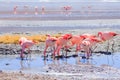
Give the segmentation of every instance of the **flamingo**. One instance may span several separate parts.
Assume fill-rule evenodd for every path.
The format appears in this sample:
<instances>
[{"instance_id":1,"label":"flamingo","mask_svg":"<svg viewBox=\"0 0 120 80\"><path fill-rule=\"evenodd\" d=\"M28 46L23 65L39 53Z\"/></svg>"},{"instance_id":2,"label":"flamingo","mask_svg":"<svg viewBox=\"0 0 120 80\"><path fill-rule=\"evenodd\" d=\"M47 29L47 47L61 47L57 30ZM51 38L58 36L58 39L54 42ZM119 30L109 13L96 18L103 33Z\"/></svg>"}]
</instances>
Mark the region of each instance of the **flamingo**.
<instances>
[{"instance_id":1,"label":"flamingo","mask_svg":"<svg viewBox=\"0 0 120 80\"><path fill-rule=\"evenodd\" d=\"M45 42L44 56L44 59L46 55L46 51L48 47L52 47L55 48L55 44L57 40L57 38L55 37L51 37L50 35L46 35L47 37L46 41Z\"/></svg>"},{"instance_id":2,"label":"flamingo","mask_svg":"<svg viewBox=\"0 0 120 80\"><path fill-rule=\"evenodd\" d=\"M71 38L72 38L72 34L65 34L63 35L57 39L56 43L56 47L54 51L53 56L55 57L56 52L59 57L60 48L61 49L63 47L68 48L67 45Z\"/></svg>"},{"instance_id":3,"label":"flamingo","mask_svg":"<svg viewBox=\"0 0 120 80\"><path fill-rule=\"evenodd\" d=\"M98 32L98 36L104 41L112 39L113 37L119 35L117 33L113 32Z\"/></svg>"},{"instance_id":4,"label":"flamingo","mask_svg":"<svg viewBox=\"0 0 120 80\"><path fill-rule=\"evenodd\" d=\"M41 9L42 10L42 14L45 14L45 7L43 5Z\"/></svg>"},{"instance_id":5,"label":"flamingo","mask_svg":"<svg viewBox=\"0 0 120 80\"><path fill-rule=\"evenodd\" d=\"M27 38L23 37L22 36L19 40L19 43L22 48L22 50L20 54L20 56L23 60L24 56L24 54L23 56L25 49L26 49L30 50L30 46L31 47L36 43L32 40L28 40Z\"/></svg>"},{"instance_id":6,"label":"flamingo","mask_svg":"<svg viewBox=\"0 0 120 80\"><path fill-rule=\"evenodd\" d=\"M65 10L65 14L67 15L71 12L68 11L71 10L72 7L70 6L64 6L63 9Z\"/></svg>"},{"instance_id":7,"label":"flamingo","mask_svg":"<svg viewBox=\"0 0 120 80\"><path fill-rule=\"evenodd\" d=\"M86 58L89 59L91 52L91 48L96 44L102 41L97 38L92 38L94 37L89 38L91 37L87 38L86 39L82 41L81 46L84 50L85 52L86 54L87 52Z\"/></svg>"},{"instance_id":8,"label":"flamingo","mask_svg":"<svg viewBox=\"0 0 120 80\"><path fill-rule=\"evenodd\" d=\"M71 46L77 45L76 46L76 52L80 50L80 45L85 38L84 36L80 35L76 35L72 36L72 37L70 41L71 41Z\"/></svg>"},{"instance_id":9,"label":"flamingo","mask_svg":"<svg viewBox=\"0 0 120 80\"><path fill-rule=\"evenodd\" d=\"M108 41L108 45L107 50L108 53L109 45L110 44L109 41L110 40L114 37L118 35L117 33L110 31L106 32L98 32L98 37L103 41ZM113 40L113 44L114 46L114 42ZM113 50L113 45L112 48Z\"/></svg>"},{"instance_id":10,"label":"flamingo","mask_svg":"<svg viewBox=\"0 0 120 80\"><path fill-rule=\"evenodd\" d=\"M35 6L35 15L38 15L38 8L39 7Z\"/></svg>"},{"instance_id":11,"label":"flamingo","mask_svg":"<svg viewBox=\"0 0 120 80\"><path fill-rule=\"evenodd\" d=\"M91 11L92 6L88 6L88 12L90 15Z\"/></svg>"}]
</instances>

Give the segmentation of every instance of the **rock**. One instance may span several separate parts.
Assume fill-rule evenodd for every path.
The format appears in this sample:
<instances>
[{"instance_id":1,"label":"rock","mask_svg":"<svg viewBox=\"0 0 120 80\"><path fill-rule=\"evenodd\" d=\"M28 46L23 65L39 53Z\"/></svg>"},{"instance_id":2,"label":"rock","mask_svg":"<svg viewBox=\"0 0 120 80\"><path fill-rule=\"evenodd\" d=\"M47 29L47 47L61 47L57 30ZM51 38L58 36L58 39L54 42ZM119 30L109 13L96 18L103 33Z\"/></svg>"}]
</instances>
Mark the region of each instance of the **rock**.
<instances>
[{"instance_id":1,"label":"rock","mask_svg":"<svg viewBox=\"0 0 120 80\"><path fill-rule=\"evenodd\" d=\"M11 64L7 63L5 65L7 66Z\"/></svg>"}]
</instances>

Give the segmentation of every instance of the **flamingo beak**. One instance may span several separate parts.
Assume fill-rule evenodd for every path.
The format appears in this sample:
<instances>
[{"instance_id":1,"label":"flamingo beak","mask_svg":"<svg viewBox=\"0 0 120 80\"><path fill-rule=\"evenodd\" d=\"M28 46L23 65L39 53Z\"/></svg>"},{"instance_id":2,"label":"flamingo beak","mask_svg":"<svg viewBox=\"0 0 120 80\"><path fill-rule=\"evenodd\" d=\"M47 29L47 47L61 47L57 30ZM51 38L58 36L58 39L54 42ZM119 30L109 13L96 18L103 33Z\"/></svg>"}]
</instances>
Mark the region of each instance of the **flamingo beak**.
<instances>
[{"instance_id":1,"label":"flamingo beak","mask_svg":"<svg viewBox=\"0 0 120 80\"><path fill-rule=\"evenodd\" d=\"M86 39L86 37L82 35L80 37L84 39L82 40Z\"/></svg>"},{"instance_id":2,"label":"flamingo beak","mask_svg":"<svg viewBox=\"0 0 120 80\"><path fill-rule=\"evenodd\" d=\"M73 37L71 36L67 39L71 39Z\"/></svg>"}]
</instances>

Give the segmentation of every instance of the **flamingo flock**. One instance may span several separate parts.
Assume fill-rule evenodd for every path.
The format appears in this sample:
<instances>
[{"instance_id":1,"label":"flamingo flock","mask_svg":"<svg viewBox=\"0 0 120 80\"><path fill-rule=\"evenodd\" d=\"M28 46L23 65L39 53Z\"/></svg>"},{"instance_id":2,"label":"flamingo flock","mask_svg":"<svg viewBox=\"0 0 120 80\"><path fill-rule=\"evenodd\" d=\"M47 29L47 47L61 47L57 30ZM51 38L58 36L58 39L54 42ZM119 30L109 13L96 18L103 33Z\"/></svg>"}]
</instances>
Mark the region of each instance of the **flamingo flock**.
<instances>
[{"instance_id":1,"label":"flamingo flock","mask_svg":"<svg viewBox=\"0 0 120 80\"><path fill-rule=\"evenodd\" d=\"M109 44L109 40L110 40L114 37L118 35L117 33L109 31L110 32L98 32L98 35L88 34L77 35L67 34L62 35L59 37L58 38L50 36L49 34L45 36L47 36L45 43L45 47L43 52L44 56L44 60L46 57L47 49L50 48L52 49L52 53L54 60L55 58L55 56L60 56L60 50L63 48L67 49L66 50L73 47L74 46L76 46L76 52L75 50L76 54L78 51L82 51L82 49L85 53L85 56L88 60L92 53L92 47L95 46L95 45L105 41L108 41ZM19 39L19 43L22 49L20 55L20 56L23 60L24 56L24 52L26 48L27 49L30 50L30 46L31 47L36 43L32 40L30 40L24 37L22 37Z\"/></svg>"}]
</instances>

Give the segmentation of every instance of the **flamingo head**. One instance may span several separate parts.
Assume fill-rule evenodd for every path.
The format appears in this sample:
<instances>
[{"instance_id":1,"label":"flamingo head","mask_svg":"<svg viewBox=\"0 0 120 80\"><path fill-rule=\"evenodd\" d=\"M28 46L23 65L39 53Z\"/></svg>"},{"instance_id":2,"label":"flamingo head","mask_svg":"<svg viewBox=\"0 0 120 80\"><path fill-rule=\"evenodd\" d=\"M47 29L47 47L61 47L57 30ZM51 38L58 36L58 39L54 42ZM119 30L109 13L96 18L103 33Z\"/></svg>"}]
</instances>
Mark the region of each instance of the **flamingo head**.
<instances>
[{"instance_id":1,"label":"flamingo head","mask_svg":"<svg viewBox=\"0 0 120 80\"><path fill-rule=\"evenodd\" d=\"M102 32L98 32L98 37L102 36Z\"/></svg>"},{"instance_id":2,"label":"flamingo head","mask_svg":"<svg viewBox=\"0 0 120 80\"><path fill-rule=\"evenodd\" d=\"M72 34L66 34L62 37L67 40L68 40L72 38Z\"/></svg>"},{"instance_id":3,"label":"flamingo head","mask_svg":"<svg viewBox=\"0 0 120 80\"><path fill-rule=\"evenodd\" d=\"M114 32L109 32L110 34L114 36L118 35L120 35Z\"/></svg>"},{"instance_id":4,"label":"flamingo head","mask_svg":"<svg viewBox=\"0 0 120 80\"><path fill-rule=\"evenodd\" d=\"M84 39L83 40L87 38L83 35L80 35L80 38Z\"/></svg>"},{"instance_id":5,"label":"flamingo head","mask_svg":"<svg viewBox=\"0 0 120 80\"><path fill-rule=\"evenodd\" d=\"M19 42L20 46L22 43L21 39Z\"/></svg>"}]
</instances>

